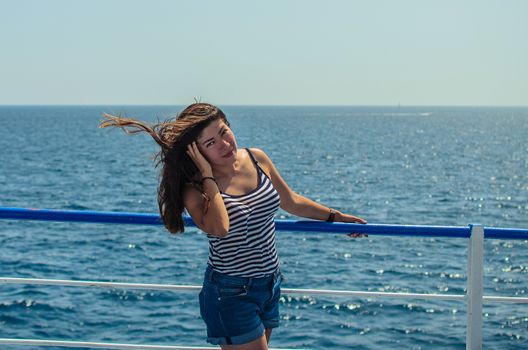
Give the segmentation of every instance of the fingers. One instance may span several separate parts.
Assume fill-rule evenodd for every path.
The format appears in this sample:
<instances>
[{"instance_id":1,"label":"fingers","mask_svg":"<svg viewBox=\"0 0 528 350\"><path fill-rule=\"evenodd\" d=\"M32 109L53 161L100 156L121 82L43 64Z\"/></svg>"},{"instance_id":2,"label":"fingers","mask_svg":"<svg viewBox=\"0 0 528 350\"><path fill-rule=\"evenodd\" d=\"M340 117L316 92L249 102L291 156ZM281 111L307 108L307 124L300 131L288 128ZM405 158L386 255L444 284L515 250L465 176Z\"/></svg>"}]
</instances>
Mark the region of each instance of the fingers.
<instances>
[{"instance_id":1,"label":"fingers","mask_svg":"<svg viewBox=\"0 0 528 350\"><path fill-rule=\"evenodd\" d=\"M358 221L356 222L363 224L367 224L367 221L363 219L358 217Z\"/></svg>"},{"instance_id":2,"label":"fingers","mask_svg":"<svg viewBox=\"0 0 528 350\"><path fill-rule=\"evenodd\" d=\"M199 154L201 157L201 154L196 144L196 142L193 142L187 146L187 153L192 159L196 164L199 159Z\"/></svg>"},{"instance_id":3,"label":"fingers","mask_svg":"<svg viewBox=\"0 0 528 350\"><path fill-rule=\"evenodd\" d=\"M199 150L197 148L195 144L195 141L187 146L187 150L186 152L197 167L200 167L200 163L197 154L199 154Z\"/></svg>"},{"instance_id":4,"label":"fingers","mask_svg":"<svg viewBox=\"0 0 528 350\"><path fill-rule=\"evenodd\" d=\"M337 221L352 223L356 223L365 224L367 223L367 221L359 217L353 215L347 214L342 214L341 212L340 217L341 218Z\"/></svg>"},{"instance_id":5,"label":"fingers","mask_svg":"<svg viewBox=\"0 0 528 350\"><path fill-rule=\"evenodd\" d=\"M202 174L202 176L210 176L211 171L211 166L208 161L200 151L196 142L193 142L187 146L187 150L186 152L197 167Z\"/></svg>"},{"instance_id":6,"label":"fingers","mask_svg":"<svg viewBox=\"0 0 528 350\"><path fill-rule=\"evenodd\" d=\"M364 238L369 236L367 234L359 233L350 233L346 235L350 237L351 238Z\"/></svg>"},{"instance_id":7,"label":"fingers","mask_svg":"<svg viewBox=\"0 0 528 350\"><path fill-rule=\"evenodd\" d=\"M354 222L362 224L366 224L367 222L367 221L359 217L352 216L353 220L352 218L353 222Z\"/></svg>"},{"instance_id":8,"label":"fingers","mask_svg":"<svg viewBox=\"0 0 528 350\"><path fill-rule=\"evenodd\" d=\"M190 143L187 147L187 152L190 156L192 154L194 156L196 151L196 147L195 142Z\"/></svg>"},{"instance_id":9,"label":"fingers","mask_svg":"<svg viewBox=\"0 0 528 350\"><path fill-rule=\"evenodd\" d=\"M352 238L364 238L369 236L367 234L359 233L350 233L346 235ZM353 216L351 216L351 221L356 223L365 224L367 223L367 221L359 217Z\"/></svg>"}]
</instances>

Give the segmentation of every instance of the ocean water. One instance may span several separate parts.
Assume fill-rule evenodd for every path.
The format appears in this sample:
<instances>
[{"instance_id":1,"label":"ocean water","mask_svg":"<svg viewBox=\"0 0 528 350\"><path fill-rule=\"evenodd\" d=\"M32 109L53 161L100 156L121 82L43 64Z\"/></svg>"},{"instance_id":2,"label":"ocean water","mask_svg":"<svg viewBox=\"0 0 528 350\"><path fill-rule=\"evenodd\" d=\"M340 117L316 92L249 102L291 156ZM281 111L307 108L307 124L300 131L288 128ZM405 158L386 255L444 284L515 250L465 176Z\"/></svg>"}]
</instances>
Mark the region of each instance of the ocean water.
<instances>
[{"instance_id":1,"label":"ocean water","mask_svg":"<svg viewBox=\"0 0 528 350\"><path fill-rule=\"evenodd\" d=\"M362 217L372 223L450 225L480 223L486 226L528 228L528 108L454 107L288 107L228 106L224 108L241 147L259 147L266 151L292 189L312 199ZM98 129L101 112L116 113L152 122L175 115L182 106L1 106L0 111L0 206L157 213L156 192L158 173L152 160L157 145L146 135L129 136L118 130ZM161 227L0 220L0 276L17 277L199 285L207 258L207 239L200 232L190 227L184 235L171 235ZM49 339L194 346L207 345L196 293L0 284L0 338ZM466 292L467 241L463 239L390 237L376 236L355 240L338 234L277 232L277 242L285 279L283 287L456 294ZM463 302L286 295L281 298L281 327L273 331L271 347L330 349L465 349L466 314ZM484 285L486 295L526 296L528 289L528 241L486 240L485 247ZM528 305L488 302L484 306L484 349L528 349ZM53 349L48 347L3 345L2 349ZM281 210L279 218L294 218Z\"/></svg>"}]
</instances>

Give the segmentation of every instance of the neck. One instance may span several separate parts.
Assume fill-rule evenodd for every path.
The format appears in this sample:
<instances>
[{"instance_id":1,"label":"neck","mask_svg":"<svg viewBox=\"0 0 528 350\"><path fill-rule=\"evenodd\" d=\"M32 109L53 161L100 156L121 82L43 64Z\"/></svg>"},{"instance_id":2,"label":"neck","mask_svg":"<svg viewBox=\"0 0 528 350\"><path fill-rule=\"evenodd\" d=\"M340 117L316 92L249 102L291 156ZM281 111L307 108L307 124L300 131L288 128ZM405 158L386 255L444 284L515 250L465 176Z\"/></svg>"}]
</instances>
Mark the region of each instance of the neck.
<instances>
[{"instance_id":1,"label":"neck","mask_svg":"<svg viewBox=\"0 0 528 350\"><path fill-rule=\"evenodd\" d=\"M237 166L238 161L237 161L231 165L227 166L216 166L212 169L213 173L213 176L217 179L221 179L232 178L235 174Z\"/></svg>"}]
</instances>

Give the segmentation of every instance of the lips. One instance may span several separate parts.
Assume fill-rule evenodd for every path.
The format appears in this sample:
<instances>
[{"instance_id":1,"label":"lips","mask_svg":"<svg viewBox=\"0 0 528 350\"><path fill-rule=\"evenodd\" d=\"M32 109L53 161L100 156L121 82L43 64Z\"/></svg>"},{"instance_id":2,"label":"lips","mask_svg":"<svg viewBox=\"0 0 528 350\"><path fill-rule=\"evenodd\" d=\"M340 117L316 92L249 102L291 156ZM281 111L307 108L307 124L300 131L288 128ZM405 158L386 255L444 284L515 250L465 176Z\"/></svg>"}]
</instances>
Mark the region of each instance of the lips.
<instances>
[{"instance_id":1,"label":"lips","mask_svg":"<svg viewBox=\"0 0 528 350\"><path fill-rule=\"evenodd\" d=\"M226 158L227 158L233 155L234 151L234 149L232 149L224 155L221 157Z\"/></svg>"}]
</instances>

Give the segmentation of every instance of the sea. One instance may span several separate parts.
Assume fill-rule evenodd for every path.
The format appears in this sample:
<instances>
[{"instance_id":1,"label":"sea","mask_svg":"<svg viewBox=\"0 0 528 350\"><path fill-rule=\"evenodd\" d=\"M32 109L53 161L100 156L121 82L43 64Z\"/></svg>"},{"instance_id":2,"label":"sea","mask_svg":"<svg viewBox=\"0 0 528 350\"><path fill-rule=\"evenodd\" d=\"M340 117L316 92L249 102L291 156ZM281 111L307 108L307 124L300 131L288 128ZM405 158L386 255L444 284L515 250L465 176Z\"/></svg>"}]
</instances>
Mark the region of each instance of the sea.
<instances>
[{"instance_id":1,"label":"sea","mask_svg":"<svg viewBox=\"0 0 528 350\"><path fill-rule=\"evenodd\" d=\"M377 224L468 225L476 222L487 227L528 228L528 107L340 106L220 106L230 121L240 147L257 147L265 150L288 185L299 194ZM156 191L160 172L152 158L158 152L158 145L146 134L128 135L116 128L98 129L103 112L155 123L175 116L185 106L113 106L0 106L0 207L11 207L157 213ZM0 277L12 277L165 284L201 285L208 254L208 242L204 234L192 227L175 236L159 226L0 220ZM0 338L63 340L166 345L207 346L205 326L199 315L198 293L13 284L0 284ZM352 239L345 234L278 231L277 243L285 287L367 291L462 294L466 293L467 238L373 236ZM300 349L465 349L467 316L465 302L409 299L340 297L283 293L280 303L282 325L273 331L270 347ZM528 240L485 240L484 295L526 297L528 293ZM528 349L528 304L485 302L483 312L483 349ZM21 345L1 345L1 349L11 350L64 348ZM299 219L281 210L276 219Z\"/></svg>"}]
</instances>

